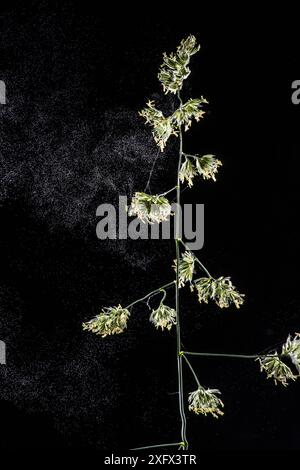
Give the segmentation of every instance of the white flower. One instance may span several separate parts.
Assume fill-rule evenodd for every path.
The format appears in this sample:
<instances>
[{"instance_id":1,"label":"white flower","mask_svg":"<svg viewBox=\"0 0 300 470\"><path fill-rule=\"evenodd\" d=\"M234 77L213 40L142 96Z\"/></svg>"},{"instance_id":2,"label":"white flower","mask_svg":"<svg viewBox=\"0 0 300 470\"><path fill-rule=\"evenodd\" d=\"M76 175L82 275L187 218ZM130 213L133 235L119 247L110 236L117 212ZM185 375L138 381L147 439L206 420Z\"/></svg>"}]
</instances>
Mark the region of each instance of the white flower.
<instances>
[{"instance_id":1,"label":"white flower","mask_svg":"<svg viewBox=\"0 0 300 470\"><path fill-rule=\"evenodd\" d=\"M285 355L289 357L296 368L299 374L300 374L300 334L296 333L294 338L293 338L289 335L285 344L283 345L282 350L282 355Z\"/></svg>"},{"instance_id":2,"label":"white flower","mask_svg":"<svg viewBox=\"0 0 300 470\"><path fill-rule=\"evenodd\" d=\"M149 195L145 193L140 192L136 192L133 198L130 206L128 210L129 215L138 217L143 223L148 223L152 224L156 222L157 223L168 220L168 219L171 214L171 206L169 202L165 197L157 195Z\"/></svg>"},{"instance_id":3,"label":"white flower","mask_svg":"<svg viewBox=\"0 0 300 470\"><path fill-rule=\"evenodd\" d=\"M240 294L232 284L230 278L231 277L222 277L215 279L211 277L203 277L199 279L195 282L195 286L197 290L199 303L203 303L201 302L207 303L211 299L215 301L217 305L221 308L228 308L232 302L235 304L236 308L238 308L243 304L244 300L244 294Z\"/></svg>"},{"instance_id":4,"label":"white flower","mask_svg":"<svg viewBox=\"0 0 300 470\"><path fill-rule=\"evenodd\" d=\"M109 335L122 333L127 326L127 321L131 313L125 308L121 307L121 304L115 307L104 308L101 313L91 320L83 324L83 330L87 330L92 332L103 337L103 338Z\"/></svg>"},{"instance_id":5,"label":"white flower","mask_svg":"<svg viewBox=\"0 0 300 470\"><path fill-rule=\"evenodd\" d=\"M159 306L156 310L153 310L150 316L150 322L152 322L157 329L160 328L163 330L166 328L169 330L173 327L172 326L176 324L176 311L172 308L166 305L165 305L161 302Z\"/></svg>"},{"instance_id":6,"label":"white flower","mask_svg":"<svg viewBox=\"0 0 300 470\"><path fill-rule=\"evenodd\" d=\"M198 415L199 414L203 414L205 415L210 414L216 418L225 414L221 410L224 406L223 402L215 395L222 393L216 389L206 389L200 386L196 391L189 393L189 399L188 397L189 405L189 410L193 412Z\"/></svg>"},{"instance_id":7,"label":"white flower","mask_svg":"<svg viewBox=\"0 0 300 470\"><path fill-rule=\"evenodd\" d=\"M296 380L297 376L295 376L290 368L282 361L280 359L277 352L274 353L262 358L257 358L260 364L260 370L267 372L267 378L272 378L277 386L277 382L280 382L284 386L288 386L288 380Z\"/></svg>"},{"instance_id":8,"label":"white flower","mask_svg":"<svg viewBox=\"0 0 300 470\"><path fill-rule=\"evenodd\" d=\"M193 253L189 252L190 251L185 251L179 261L179 286L182 287L187 282L191 282L193 278L195 261L195 257L194 257ZM174 268L176 272L177 266L177 260L174 260Z\"/></svg>"}]
</instances>

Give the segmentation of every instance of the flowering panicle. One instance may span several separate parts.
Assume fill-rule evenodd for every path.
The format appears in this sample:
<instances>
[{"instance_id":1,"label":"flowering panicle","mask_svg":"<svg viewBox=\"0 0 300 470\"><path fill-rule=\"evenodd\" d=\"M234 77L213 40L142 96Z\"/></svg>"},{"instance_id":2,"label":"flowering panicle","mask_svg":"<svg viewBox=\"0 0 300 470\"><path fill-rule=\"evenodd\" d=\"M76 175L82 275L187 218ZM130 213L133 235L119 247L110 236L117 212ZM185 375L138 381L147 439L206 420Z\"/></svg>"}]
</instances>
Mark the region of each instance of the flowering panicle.
<instances>
[{"instance_id":1,"label":"flowering panicle","mask_svg":"<svg viewBox=\"0 0 300 470\"><path fill-rule=\"evenodd\" d=\"M204 414L205 416L209 414L216 418L217 418L225 413L219 408L223 408L224 406L223 402L216 395L222 393L217 389L206 389L200 386L196 391L189 393L189 399L188 397L189 405L189 410L197 414Z\"/></svg>"},{"instance_id":2,"label":"flowering panicle","mask_svg":"<svg viewBox=\"0 0 300 470\"><path fill-rule=\"evenodd\" d=\"M261 372L264 371L267 373L267 378L273 378L275 384L280 383L284 386L288 386L288 380L296 380L297 376L294 375L292 371L279 357L277 352L266 356L262 358L257 358L260 364L260 368Z\"/></svg>"},{"instance_id":3,"label":"flowering panicle","mask_svg":"<svg viewBox=\"0 0 300 470\"><path fill-rule=\"evenodd\" d=\"M83 330L87 330L92 332L103 337L103 338L109 335L122 333L127 326L127 321L130 315L129 310L118 305L119 306L113 307L104 308L101 313L91 320L83 324Z\"/></svg>"},{"instance_id":4,"label":"flowering panicle","mask_svg":"<svg viewBox=\"0 0 300 470\"><path fill-rule=\"evenodd\" d=\"M150 316L150 322L152 322L157 329L160 328L163 330L165 328L169 330L173 327L172 326L176 324L176 311L172 308L166 305L161 302L158 308L152 311L151 315Z\"/></svg>"},{"instance_id":5,"label":"flowering panicle","mask_svg":"<svg viewBox=\"0 0 300 470\"><path fill-rule=\"evenodd\" d=\"M103 337L121 333L126 329L131 309L134 305L147 299L147 306L150 307L150 299L160 293L164 293L157 308L152 309L149 320L157 329L170 330L176 324L178 390L179 408L181 419L181 439L179 443L160 444L156 447L179 445L182 450L189 448L186 436L183 378L183 360L187 363L197 384L197 389L188 395L188 409L198 415L212 415L215 419L223 415L224 404L218 396L222 393L217 389L209 389L202 386L187 356L215 356L255 359L259 362L261 371L274 380L275 384L280 383L284 386L300 377L300 334L296 333L294 337L289 335L280 353L273 350L270 354L258 355L250 355L198 352L187 352L181 341L180 320L180 296L178 288L189 282L191 290L196 289L200 303L208 303L211 299L221 308L229 308L233 303L237 309L244 303L244 294L240 294L233 285L229 277L213 278L201 262L189 249L182 240L176 238L176 258L175 263L176 279L134 301L124 308L120 305L103 309L95 318L83 324L83 328ZM205 113L202 106L209 103L204 97L183 101L180 92L184 81L190 74L190 59L200 48L194 36L190 35L180 43L175 53L164 54L158 77L165 93L177 93L179 107L168 116L155 107L154 101L149 101L139 113L152 128L153 137L160 150L163 152L171 135L180 136L179 155L180 167L177 176L177 185L161 195L150 195L143 192L135 192L128 210L129 215L138 217L143 223L151 224L167 221L172 214L170 202L164 196L176 189L176 203L180 203L180 181L191 187L196 176L216 181L216 176L222 163L213 154L199 155L191 155L183 152L183 131L188 131L193 123L202 119ZM163 303L167 295L166 289L175 286L176 310ZM199 264L206 276L194 280L195 262ZM180 255L179 241L187 250ZM149 186L155 163L155 160L147 184ZM148 449L157 446L146 446L138 449ZM294 375L297 369L298 375ZM289 363L290 367L285 362Z\"/></svg>"},{"instance_id":6,"label":"flowering panicle","mask_svg":"<svg viewBox=\"0 0 300 470\"><path fill-rule=\"evenodd\" d=\"M170 136L173 135L177 136L182 125L187 131L191 125L193 117L197 122L204 116L205 112L201 109L203 104L208 104L207 99L202 98L190 99L179 107L172 115L166 116L159 110L155 106L154 102L150 100L144 109L138 113L154 128L152 132L154 139L161 151L163 151ZM165 92L177 93L181 89L184 79L186 79L190 73L189 65L190 57L198 51L200 47L196 43L195 37L191 35L180 43L176 53L168 56L166 53L162 56L164 61L159 72L158 77L162 84Z\"/></svg>"},{"instance_id":7,"label":"flowering panicle","mask_svg":"<svg viewBox=\"0 0 300 470\"><path fill-rule=\"evenodd\" d=\"M244 300L244 294L240 294L232 284L230 278L231 277L223 277L223 276L216 279L209 277L203 277L199 279L195 282L195 286L198 294L198 299L200 303L207 303L211 299L215 301L217 305L221 308L228 308L232 302L235 304L236 308L238 308L243 304Z\"/></svg>"},{"instance_id":8,"label":"flowering panicle","mask_svg":"<svg viewBox=\"0 0 300 470\"><path fill-rule=\"evenodd\" d=\"M189 76L190 70L188 66L190 61L190 57L196 53L201 47L196 43L196 39L193 35L189 35L186 39L182 40L175 53L168 55L164 52L163 57L163 62L158 77L159 81L162 83L163 89L166 94L169 92L176 93L182 88L183 81Z\"/></svg>"},{"instance_id":9,"label":"flowering panicle","mask_svg":"<svg viewBox=\"0 0 300 470\"><path fill-rule=\"evenodd\" d=\"M171 206L167 198L159 195L151 195L141 192L136 192L133 197L131 204L128 209L128 214L131 216L135 216L139 218L143 223L151 223L149 224L158 223L168 220L168 219L171 214Z\"/></svg>"},{"instance_id":10,"label":"flowering panicle","mask_svg":"<svg viewBox=\"0 0 300 470\"><path fill-rule=\"evenodd\" d=\"M179 286L182 287L187 282L191 282L193 278L195 262L195 257L192 252L186 251L185 251L179 261ZM176 272L177 266L177 260L174 260L174 268Z\"/></svg>"}]
</instances>

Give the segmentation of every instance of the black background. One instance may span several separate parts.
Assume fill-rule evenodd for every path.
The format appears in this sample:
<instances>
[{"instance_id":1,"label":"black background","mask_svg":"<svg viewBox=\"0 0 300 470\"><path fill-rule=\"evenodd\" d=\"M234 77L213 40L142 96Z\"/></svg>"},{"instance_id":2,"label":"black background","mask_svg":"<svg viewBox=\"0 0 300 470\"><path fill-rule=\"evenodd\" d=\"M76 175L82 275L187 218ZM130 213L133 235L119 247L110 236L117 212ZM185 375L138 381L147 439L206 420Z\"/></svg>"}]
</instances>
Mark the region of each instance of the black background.
<instances>
[{"instance_id":1,"label":"black background","mask_svg":"<svg viewBox=\"0 0 300 470\"><path fill-rule=\"evenodd\" d=\"M273 11L263 17L260 11L215 11L209 14L188 7L161 12L161 6L153 4L141 11L120 10L116 5L107 14L86 2L11 2L1 7L1 77L7 88L7 104L0 107L1 209L1 254L0 337L7 345L7 365L0 367L1 448L87 448L126 454L128 447L179 440L179 420L176 395L176 343L174 333L157 333L149 323L147 305L136 306L125 335L103 339L81 331L81 323L99 312L99 307L127 303L170 280L173 274L174 243L158 241L99 241L95 235L97 205L106 202L117 204L119 194L130 197L134 191L143 190L156 150L150 132L136 113L151 97L166 111L173 109L175 99L163 96L156 76L163 51L172 51L184 36L195 33L203 48L192 60L192 74L184 90L184 97L204 95L210 101L206 117L185 136L185 149L192 152L216 154L223 162L217 183L201 182L183 193L183 202L205 203L205 244L198 256L215 275L229 275L247 300L241 310L219 310L213 305L200 307L194 296L182 291L183 344L190 350L221 352L256 353L285 340L288 334L299 330L298 231L298 171L299 145L298 132L300 108L291 103L291 82L299 78L297 20L293 12L275 17ZM212 359L193 359L202 384L222 390L226 414L219 420L188 415L188 435L193 452L213 450L299 450L299 383L285 389L266 380L254 362ZM178 142L173 139L158 160L151 186L152 192L161 192L174 185ZM186 392L195 389L188 371L185 376Z\"/></svg>"}]
</instances>

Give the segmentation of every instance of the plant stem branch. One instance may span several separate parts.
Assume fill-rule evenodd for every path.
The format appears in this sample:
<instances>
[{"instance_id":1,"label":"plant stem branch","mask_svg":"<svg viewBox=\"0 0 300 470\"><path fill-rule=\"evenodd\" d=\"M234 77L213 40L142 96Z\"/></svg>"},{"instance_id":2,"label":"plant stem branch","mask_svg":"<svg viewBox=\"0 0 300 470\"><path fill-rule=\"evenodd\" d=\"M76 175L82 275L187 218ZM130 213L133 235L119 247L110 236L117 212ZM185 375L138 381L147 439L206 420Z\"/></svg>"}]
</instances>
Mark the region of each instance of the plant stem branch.
<instances>
[{"instance_id":1,"label":"plant stem branch","mask_svg":"<svg viewBox=\"0 0 300 470\"><path fill-rule=\"evenodd\" d=\"M186 362L190 369L197 384L198 388L201 388L201 385L195 372L190 362L185 355L185 353L183 353L182 356Z\"/></svg>"},{"instance_id":2,"label":"plant stem branch","mask_svg":"<svg viewBox=\"0 0 300 470\"><path fill-rule=\"evenodd\" d=\"M130 449L131 450L141 450L153 448L157 448L166 447L182 445L184 443L180 442L176 442L178 443L172 443L160 444L147 446L134 448Z\"/></svg>"},{"instance_id":3,"label":"plant stem branch","mask_svg":"<svg viewBox=\"0 0 300 470\"><path fill-rule=\"evenodd\" d=\"M160 152L160 150L158 150L153 162L149 175L148 180L145 187L144 192L144 194L149 187L150 193L151 193L150 187L150 183L155 166L156 162Z\"/></svg>"},{"instance_id":4,"label":"plant stem branch","mask_svg":"<svg viewBox=\"0 0 300 470\"><path fill-rule=\"evenodd\" d=\"M167 191L158 195L159 196L164 196L173 191L178 188L176 187L178 186L174 186L174 187Z\"/></svg>"},{"instance_id":5,"label":"plant stem branch","mask_svg":"<svg viewBox=\"0 0 300 470\"><path fill-rule=\"evenodd\" d=\"M164 304L163 303L165 299L167 294L166 289L165 291L162 287L160 290L163 294L163 296L160 301L160 304Z\"/></svg>"},{"instance_id":6,"label":"plant stem branch","mask_svg":"<svg viewBox=\"0 0 300 470\"><path fill-rule=\"evenodd\" d=\"M127 309L131 307L137 303L142 301L146 299L152 295L160 292L174 285L175 285L175 281L172 281L154 290L142 297L136 300L125 307Z\"/></svg>"},{"instance_id":7,"label":"plant stem branch","mask_svg":"<svg viewBox=\"0 0 300 470\"><path fill-rule=\"evenodd\" d=\"M217 357L237 358L239 359L252 359L269 357L273 357L272 355L268 354L257 354L249 355L237 354L217 353L196 352L182 351L183 355L184 358L186 354L187 355L194 356ZM282 355L278 355L279 357Z\"/></svg>"},{"instance_id":8,"label":"plant stem branch","mask_svg":"<svg viewBox=\"0 0 300 470\"><path fill-rule=\"evenodd\" d=\"M190 158L194 158L195 159L200 158L196 155L189 154L187 153L183 153L184 156Z\"/></svg>"}]
</instances>

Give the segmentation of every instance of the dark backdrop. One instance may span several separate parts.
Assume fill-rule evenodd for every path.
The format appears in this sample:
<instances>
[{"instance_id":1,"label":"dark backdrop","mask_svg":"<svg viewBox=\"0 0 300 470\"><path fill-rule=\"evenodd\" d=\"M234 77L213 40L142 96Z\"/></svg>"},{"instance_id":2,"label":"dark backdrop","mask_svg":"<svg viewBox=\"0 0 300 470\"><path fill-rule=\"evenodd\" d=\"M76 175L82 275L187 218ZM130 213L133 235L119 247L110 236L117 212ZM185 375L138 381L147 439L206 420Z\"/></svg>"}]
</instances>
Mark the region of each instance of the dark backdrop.
<instances>
[{"instance_id":1,"label":"dark backdrop","mask_svg":"<svg viewBox=\"0 0 300 470\"><path fill-rule=\"evenodd\" d=\"M247 299L242 309L218 310L214 305L200 306L188 292L182 294L183 343L190 350L249 353L258 352L285 340L289 332L299 331L298 230L298 194L299 122L300 108L291 103L291 82L299 78L296 23L290 18L261 17L259 11L215 13L170 11L166 15L154 5L132 15L116 8L105 14L86 2L11 2L1 7L1 76L7 87L7 104L0 107L1 211L1 245L0 338L7 344L7 365L0 366L1 448L88 448L121 453L133 446L178 440L179 423L176 392L175 335L158 333L148 322L149 311L144 303L135 308L126 334L104 339L81 331L81 323L99 312L100 307L127 303L166 282L173 276L174 243L158 241L99 241L96 237L96 207L103 202L117 203L119 194L131 196L133 192L144 188L156 150L150 132L136 112L152 97L167 111L175 105L172 97L163 98L156 76L163 51L173 51L180 40L189 33L196 34L203 48L192 60L192 75L184 91L185 97L204 95L210 101L206 118L186 135L187 151L216 154L224 162L217 183L204 182L183 193L183 202L205 203L205 245L198 255L215 275L229 275ZM299 384L291 384L286 390L262 376L254 362L194 358L193 363L203 384L221 389L227 412L220 420L188 415L188 432L193 451L214 450L299 450ZM159 158L151 186L152 192L161 192L173 186L176 172L177 143L174 139ZM185 383L187 392L195 387L187 371Z\"/></svg>"}]
</instances>

